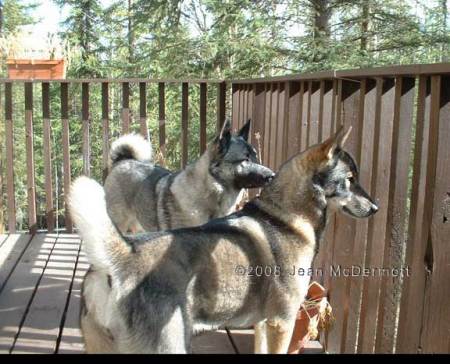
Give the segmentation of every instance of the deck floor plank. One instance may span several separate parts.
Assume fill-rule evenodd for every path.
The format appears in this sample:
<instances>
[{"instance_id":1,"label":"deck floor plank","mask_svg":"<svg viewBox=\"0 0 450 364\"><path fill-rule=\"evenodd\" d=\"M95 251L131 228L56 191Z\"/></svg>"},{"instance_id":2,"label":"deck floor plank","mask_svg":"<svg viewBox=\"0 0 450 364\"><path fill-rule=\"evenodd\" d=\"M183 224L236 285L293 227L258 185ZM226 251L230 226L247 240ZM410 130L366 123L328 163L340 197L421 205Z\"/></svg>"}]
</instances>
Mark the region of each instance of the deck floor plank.
<instances>
[{"instance_id":1,"label":"deck floor plank","mask_svg":"<svg viewBox=\"0 0 450 364\"><path fill-rule=\"evenodd\" d=\"M30 242L31 238L31 235L25 234L10 234L1 246L0 251L0 293L12 271L16 265L19 259Z\"/></svg>"},{"instance_id":2,"label":"deck floor plank","mask_svg":"<svg viewBox=\"0 0 450 364\"><path fill-rule=\"evenodd\" d=\"M84 277L89 267L84 251L81 251L78 258L72 289L70 293L69 304L67 311L58 351L58 353L68 354L73 353L84 353L85 349L79 324L79 314L80 306L81 288Z\"/></svg>"},{"instance_id":3,"label":"deck floor plank","mask_svg":"<svg viewBox=\"0 0 450 364\"><path fill-rule=\"evenodd\" d=\"M29 308L27 315L13 349L13 353L54 353L56 350L56 343L59 335L61 322L65 310L79 249L79 238L65 235L59 235L54 246L32 302Z\"/></svg>"},{"instance_id":4,"label":"deck floor plank","mask_svg":"<svg viewBox=\"0 0 450 364\"><path fill-rule=\"evenodd\" d=\"M43 272L51 251L56 241L56 234L36 234L29 244L25 252L11 274L0 295L0 353L9 353L13 347L16 336L20 329L23 318L27 311L29 305Z\"/></svg>"},{"instance_id":5,"label":"deck floor plank","mask_svg":"<svg viewBox=\"0 0 450 364\"><path fill-rule=\"evenodd\" d=\"M214 332L208 332L194 337L192 344L192 352L195 354L235 354L235 351L233 347L225 330L218 330Z\"/></svg>"},{"instance_id":6,"label":"deck floor plank","mask_svg":"<svg viewBox=\"0 0 450 364\"><path fill-rule=\"evenodd\" d=\"M237 348L239 354L250 354L254 353L254 329L231 329L229 331L232 337L232 339Z\"/></svg>"},{"instance_id":7,"label":"deck floor plank","mask_svg":"<svg viewBox=\"0 0 450 364\"><path fill-rule=\"evenodd\" d=\"M2 245L6 240L8 238L9 234L0 234L0 249Z\"/></svg>"}]
</instances>

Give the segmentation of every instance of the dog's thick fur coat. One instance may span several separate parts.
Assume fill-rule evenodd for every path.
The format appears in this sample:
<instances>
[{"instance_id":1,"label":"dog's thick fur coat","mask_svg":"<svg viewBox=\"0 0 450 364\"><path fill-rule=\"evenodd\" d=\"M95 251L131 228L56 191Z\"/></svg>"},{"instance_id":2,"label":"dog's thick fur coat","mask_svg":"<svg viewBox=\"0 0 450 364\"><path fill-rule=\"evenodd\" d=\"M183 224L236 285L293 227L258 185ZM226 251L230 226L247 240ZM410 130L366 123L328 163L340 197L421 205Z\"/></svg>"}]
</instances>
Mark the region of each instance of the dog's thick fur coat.
<instances>
[{"instance_id":1,"label":"dog's thick fur coat","mask_svg":"<svg viewBox=\"0 0 450 364\"><path fill-rule=\"evenodd\" d=\"M244 188L261 186L272 178L275 173L258 163L255 149L248 143L250 120L236 134L232 134L230 121L225 122L222 129L199 159L182 170L174 173L155 165L152 160L151 144L139 135L133 134L122 136L111 145L109 166L110 172L105 182L106 205L109 215L120 231L125 232L130 229L134 232L145 230L154 231L200 225L215 217L222 217L234 211ZM82 294L85 310L80 311L80 323L86 337L93 338L85 341L89 352L112 352L114 347L108 330L110 319L103 308L108 305L110 289L108 285L108 275L99 270L99 265L94 263L84 280Z\"/></svg>"},{"instance_id":2,"label":"dog's thick fur coat","mask_svg":"<svg viewBox=\"0 0 450 364\"><path fill-rule=\"evenodd\" d=\"M256 325L256 352L286 353L295 321L297 311L306 294L309 278L292 273L298 268L309 269L326 224L328 206L333 205L355 217L368 217L378 209L357 182L357 169L351 157L341 149L347 134L339 133L334 137L296 156L284 164L272 182L264 188L260 196L249 203L240 211L226 217L213 220L203 226L124 237L119 233L108 216L103 189L95 182L84 177L75 180L70 197L70 210L84 242L89 261L111 276L112 298L105 310L107 316L112 318L108 327L118 352L145 353L185 353L190 351L191 339L196 333L225 326L244 327ZM255 275L250 274L251 267L272 268L271 274ZM243 275L239 267L245 267Z\"/></svg>"},{"instance_id":3,"label":"dog's thick fur coat","mask_svg":"<svg viewBox=\"0 0 450 364\"><path fill-rule=\"evenodd\" d=\"M200 225L213 218L222 217L234 211L244 188L261 187L273 177L274 173L269 169L259 164L255 149L248 143L250 119L235 136L231 132L231 124L227 120L220 133L211 143L199 159L182 170L175 173L152 163L149 143L137 135L126 135L114 142L110 152L110 172L104 183L108 213L121 232L158 231Z\"/></svg>"}]
</instances>

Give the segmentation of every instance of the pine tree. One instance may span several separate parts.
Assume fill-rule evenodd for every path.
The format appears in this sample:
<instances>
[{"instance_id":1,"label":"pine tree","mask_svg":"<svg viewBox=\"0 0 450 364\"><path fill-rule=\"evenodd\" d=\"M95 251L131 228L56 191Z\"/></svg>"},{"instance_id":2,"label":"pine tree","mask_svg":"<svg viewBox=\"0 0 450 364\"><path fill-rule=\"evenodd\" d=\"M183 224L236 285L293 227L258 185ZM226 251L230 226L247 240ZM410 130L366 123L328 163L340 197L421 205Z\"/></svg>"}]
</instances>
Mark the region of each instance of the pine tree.
<instances>
[{"instance_id":1,"label":"pine tree","mask_svg":"<svg viewBox=\"0 0 450 364\"><path fill-rule=\"evenodd\" d=\"M38 5L37 3L31 2L24 3L23 1L15 0L4 0L0 2L0 36L8 35L13 33L20 29L21 26L33 24L37 21L31 14Z\"/></svg>"},{"instance_id":2,"label":"pine tree","mask_svg":"<svg viewBox=\"0 0 450 364\"><path fill-rule=\"evenodd\" d=\"M60 6L70 6L70 14L63 24L65 28L61 33L62 37L67 40L69 45L79 53L75 52L75 58L72 63L75 67L69 68L75 77L96 77L102 75L101 62L101 54L104 49L101 43L102 27L102 10L98 0L53 0ZM79 56L79 60L75 59Z\"/></svg>"}]
</instances>

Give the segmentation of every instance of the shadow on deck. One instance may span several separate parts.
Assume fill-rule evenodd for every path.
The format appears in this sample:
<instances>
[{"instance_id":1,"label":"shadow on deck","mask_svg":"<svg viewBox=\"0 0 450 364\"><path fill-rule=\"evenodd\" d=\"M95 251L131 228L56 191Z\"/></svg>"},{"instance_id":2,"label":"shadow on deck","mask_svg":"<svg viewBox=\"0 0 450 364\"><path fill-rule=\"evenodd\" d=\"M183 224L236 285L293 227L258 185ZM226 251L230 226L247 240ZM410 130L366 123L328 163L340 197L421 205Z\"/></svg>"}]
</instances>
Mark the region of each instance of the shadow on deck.
<instances>
[{"instance_id":1,"label":"shadow on deck","mask_svg":"<svg viewBox=\"0 0 450 364\"><path fill-rule=\"evenodd\" d=\"M37 234L33 236L26 234L11 234L9 235L0 235L0 353L84 353L84 346L78 322L81 284L89 265L84 254L80 248L80 239L75 234ZM195 337L193 349L194 353L253 353L253 334L252 330L220 330ZM305 352L314 353L321 352L320 345L313 343Z\"/></svg>"}]
</instances>

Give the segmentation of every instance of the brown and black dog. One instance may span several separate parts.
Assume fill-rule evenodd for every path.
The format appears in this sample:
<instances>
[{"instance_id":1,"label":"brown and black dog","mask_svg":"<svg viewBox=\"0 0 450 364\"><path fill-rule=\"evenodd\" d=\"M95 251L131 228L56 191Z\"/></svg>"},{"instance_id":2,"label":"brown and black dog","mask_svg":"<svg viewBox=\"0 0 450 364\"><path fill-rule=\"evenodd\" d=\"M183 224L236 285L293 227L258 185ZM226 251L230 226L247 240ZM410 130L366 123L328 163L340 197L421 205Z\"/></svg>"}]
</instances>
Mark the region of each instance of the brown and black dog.
<instances>
[{"instance_id":1,"label":"brown and black dog","mask_svg":"<svg viewBox=\"0 0 450 364\"><path fill-rule=\"evenodd\" d=\"M377 211L377 206L358 183L358 169L352 157L342 149L349 132L345 133L341 130L335 136L293 157L283 165L275 177L262 191L260 196L247 203L242 210L222 218L215 219L202 226L124 237L117 230L107 214L103 188L94 181L83 176L74 182L70 197L71 213L82 237L89 261L97 268L111 276L112 293L110 301L103 308L108 330L113 338L114 348L110 351L134 353L188 353L191 349L191 338L197 333L222 327L244 327L255 326L255 348L257 352L286 353L292 333L298 308L305 298L310 277L297 274L300 268L308 272L325 228L330 207L357 218L369 217ZM96 340L95 335L84 332L87 340ZM87 346L96 347L94 342Z\"/></svg>"}]
</instances>

